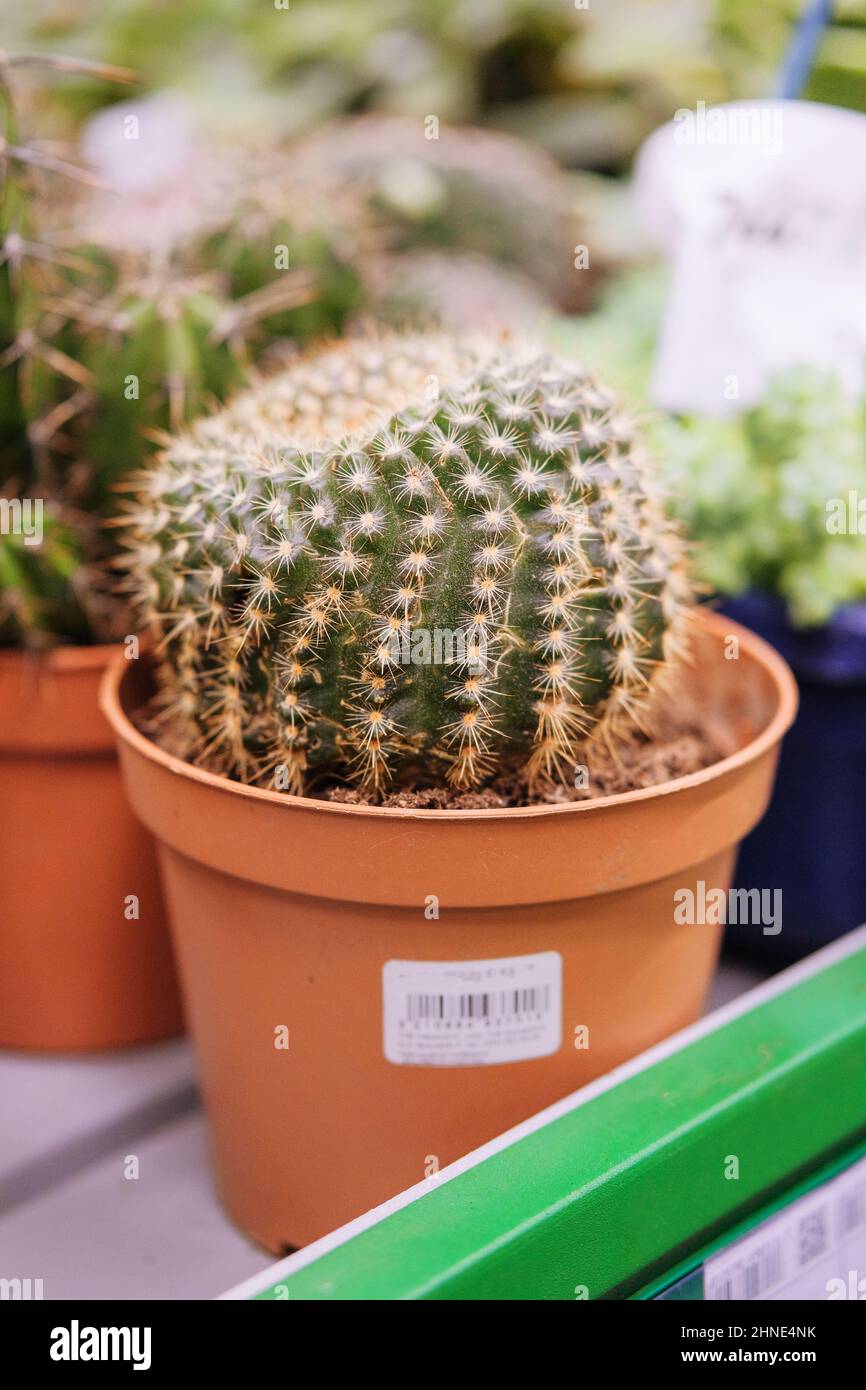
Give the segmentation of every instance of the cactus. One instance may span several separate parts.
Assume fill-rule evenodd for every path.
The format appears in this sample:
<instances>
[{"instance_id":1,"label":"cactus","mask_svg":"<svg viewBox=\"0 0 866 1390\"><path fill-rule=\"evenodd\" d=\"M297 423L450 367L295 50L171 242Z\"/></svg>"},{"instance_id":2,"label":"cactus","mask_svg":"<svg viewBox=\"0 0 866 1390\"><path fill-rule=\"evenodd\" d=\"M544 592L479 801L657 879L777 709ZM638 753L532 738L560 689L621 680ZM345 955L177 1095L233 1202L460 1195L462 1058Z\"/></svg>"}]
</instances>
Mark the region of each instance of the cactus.
<instances>
[{"instance_id":1,"label":"cactus","mask_svg":"<svg viewBox=\"0 0 866 1390\"><path fill-rule=\"evenodd\" d=\"M575 760L590 738L610 743L647 718L659 683L682 647L688 591L679 536L667 520L651 470L614 400L584 369L538 348L437 336L349 340L304 358L175 439L141 477L127 513L129 588L161 658L154 730L176 752L220 774L297 793L325 779L355 779L376 796L395 778L473 788L508 766L523 768L528 784L572 777Z\"/></svg>"},{"instance_id":2,"label":"cactus","mask_svg":"<svg viewBox=\"0 0 866 1390\"><path fill-rule=\"evenodd\" d=\"M298 214L285 191L291 175L290 161L274 149L240 150L194 139L169 101L157 98L113 108L97 117L97 132L84 140L85 155L106 145L105 173L116 180L111 187L79 189L74 197L39 204L35 210L51 240L72 254L73 267L52 297L39 303L40 329L79 371L71 386L56 373L42 372L32 384L27 406L31 419L51 419L60 402L77 400L77 408L60 414L61 426L44 440L48 453L74 455L88 475L87 509L103 514L115 506L114 485L140 463L146 440L159 431L176 430L239 387L253 360L274 335L302 338L337 332L361 299L358 274L333 244L338 232L328 221L328 210L310 192ZM159 145L179 146L175 164L159 149L140 152L129 142L124 153L112 148L124 119L134 117L157 132ZM135 169L156 159L156 173L136 184ZM124 157L132 168L129 186L123 184Z\"/></svg>"},{"instance_id":3,"label":"cactus","mask_svg":"<svg viewBox=\"0 0 866 1390\"><path fill-rule=\"evenodd\" d=\"M0 319L0 494L4 523L0 530L0 643L39 648L51 646L59 637L86 641L91 619L108 601L105 594L91 594L85 562L84 534L90 529L76 510L76 500L47 462L41 434L29 413L35 383L56 378L81 384L80 368L46 334L39 307L55 293L69 261L64 252L42 240L36 210L40 177L86 183L86 172L18 134L16 68L33 66L129 81L130 74L84 60L0 54ZM39 507L41 537L36 547L6 522L21 507ZM58 416L48 413L53 426Z\"/></svg>"},{"instance_id":4,"label":"cactus","mask_svg":"<svg viewBox=\"0 0 866 1390\"><path fill-rule=\"evenodd\" d=\"M497 131L426 124L418 119L372 115L336 121L298 145L296 176L354 193L385 229L393 249L400 252L429 248L471 253L519 270L554 304L571 309L585 297L585 275L574 271L574 258L577 228L568 181L556 162L541 149Z\"/></svg>"},{"instance_id":5,"label":"cactus","mask_svg":"<svg viewBox=\"0 0 866 1390\"><path fill-rule=\"evenodd\" d=\"M290 223L282 207L289 163L278 151L195 150L152 182L111 191L77 165L47 159L33 146L14 159L0 146L8 171L0 214L5 258L0 265L0 327L4 370L0 395L1 486L11 496L40 496L54 542L24 552L14 537L0 536L0 642L42 647L61 641L105 640L127 629L120 605L107 599L105 572L114 552L114 538L103 525L117 506L116 487L152 447L155 434L178 428L238 388L257 354L279 333L300 337L334 332L360 301L360 280L338 238L350 217L344 204L325 209L312 192ZM160 123L160 103L132 105L147 125ZM121 131L126 107L117 106L100 119ZM32 179L26 161L48 165L42 182ZM0 95L11 123L11 86L2 80ZM133 145L125 153L128 164L147 163ZM36 238L38 259L24 254ZM365 244L359 229L350 248ZM277 262L284 246L289 265Z\"/></svg>"}]
</instances>

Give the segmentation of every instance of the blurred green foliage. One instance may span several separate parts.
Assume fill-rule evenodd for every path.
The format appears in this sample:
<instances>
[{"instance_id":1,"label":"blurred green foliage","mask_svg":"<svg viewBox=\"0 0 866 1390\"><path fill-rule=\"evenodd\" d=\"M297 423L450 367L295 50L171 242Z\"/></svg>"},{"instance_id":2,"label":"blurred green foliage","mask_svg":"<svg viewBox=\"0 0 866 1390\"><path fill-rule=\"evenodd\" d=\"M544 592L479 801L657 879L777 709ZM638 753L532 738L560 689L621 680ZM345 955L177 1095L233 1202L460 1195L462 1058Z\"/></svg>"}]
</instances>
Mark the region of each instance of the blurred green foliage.
<instances>
[{"instance_id":1,"label":"blurred green foliage","mask_svg":"<svg viewBox=\"0 0 866 1390\"><path fill-rule=\"evenodd\" d=\"M7 47L37 44L135 68L146 90L177 87L195 100L215 125L244 124L278 135L308 130L329 115L367 110L438 116L442 121L485 122L534 139L571 164L600 168L621 168L645 134L684 104L768 93L798 10L795 0L772 0L758 7L752 0L624 0L582 8L564 0L292 0L206 0L33 0L12 21ZM816 78L824 100L840 100L842 90L857 96L848 44L853 25L866 23L866 4L844 6L845 27L831 32ZM116 97L106 82L71 84L57 99L75 118Z\"/></svg>"},{"instance_id":2,"label":"blurred green foliage","mask_svg":"<svg viewBox=\"0 0 866 1390\"><path fill-rule=\"evenodd\" d=\"M642 418L649 445L662 464L669 481L673 505L683 517L694 543L698 576L717 593L730 596L753 588L776 593L786 600L792 620L801 626L826 622L841 605L866 599L866 539L858 533L832 534L828 531L828 504L837 498L846 504L850 493L866 501L866 395L852 400L833 375L811 368L790 369L773 379L761 403L726 420L661 413L650 404L650 376L665 292L665 274L655 270L631 273L612 286L596 314L560 322L552 332L557 347L585 360L622 394L628 406Z\"/></svg>"},{"instance_id":3,"label":"blurred green foliage","mask_svg":"<svg viewBox=\"0 0 866 1390\"><path fill-rule=\"evenodd\" d=\"M438 116L443 121L489 123L538 141L572 166L622 169L643 137L682 105L770 94L803 0L619 0L580 7L569 0L310 0L248 0L32 0L10 19L7 47L42 45L134 67L148 91L173 86L192 96L215 124L241 121L273 135L301 132L333 114L371 110ZM866 110L866 0L840 0L805 96ZM68 115L76 117L117 97L108 83L73 83L58 95Z\"/></svg>"}]
</instances>

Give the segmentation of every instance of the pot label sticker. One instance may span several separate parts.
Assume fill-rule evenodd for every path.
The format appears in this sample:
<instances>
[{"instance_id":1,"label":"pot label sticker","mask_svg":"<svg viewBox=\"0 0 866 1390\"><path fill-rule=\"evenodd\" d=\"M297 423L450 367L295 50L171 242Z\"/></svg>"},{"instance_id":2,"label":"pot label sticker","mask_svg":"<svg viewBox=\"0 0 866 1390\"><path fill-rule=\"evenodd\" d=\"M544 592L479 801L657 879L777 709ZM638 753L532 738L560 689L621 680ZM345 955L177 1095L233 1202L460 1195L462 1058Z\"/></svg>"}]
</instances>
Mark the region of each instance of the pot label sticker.
<instances>
[{"instance_id":1,"label":"pot label sticker","mask_svg":"<svg viewBox=\"0 0 866 1390\"><path fill-rule=\"evenodd\" d=\"M383 1015L384 1055L390 1063L409 1066L477 1066L507 1063L548 1056L561 1047L562 985L562 958L558 952L551 951L508 958L453 962L390 960L383 966Z\"/></svg>"}]
</instances>

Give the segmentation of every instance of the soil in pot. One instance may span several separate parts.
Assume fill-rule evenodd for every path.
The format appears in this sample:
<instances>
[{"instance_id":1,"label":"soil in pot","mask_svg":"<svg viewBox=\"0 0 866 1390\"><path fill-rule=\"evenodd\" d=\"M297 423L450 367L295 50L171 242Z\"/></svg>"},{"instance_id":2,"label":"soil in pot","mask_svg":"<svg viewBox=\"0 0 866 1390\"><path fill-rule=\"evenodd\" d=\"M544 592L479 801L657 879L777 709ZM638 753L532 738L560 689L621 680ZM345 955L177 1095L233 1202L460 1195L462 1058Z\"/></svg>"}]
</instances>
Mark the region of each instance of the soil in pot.
<instances>
[{"instance_id":1,"label":"soil in pot","mask_svg":"<svg viewBox=\"0 0 866 1390\"><path fill-rule=\"evenodd\" d=\"M131 813L123 789L112 733L97 705L98 682L117 648L65 648L37 657L19 652L0 652L0 805L2 809L0 859L3 905L0 926L0 1047L73 1050L106 1048L166 1037L182 1031L182 1017L152 838Z\"/></svg>"},{"instance_id":2,"label":"soil in pot","mask_svg":"<svg viewBox=\"0 0 866 1390\"><path fill-rule=\"evenodd\" d=\"M466 809L354 805L251 788L184 764L143 737L130 718L149 695L145 670L116 664L103 684L103 706L118 735L132 805L157 836L190 1021L196 1042L221 1191L235 1220L270 1250L304 1244L415 1182L699 1016L723 930L718 920L677 921L675 894L729 888L738 842L762 814L769 798L780 739L793 716L797 697L789 671L773 650L731 623L703 613L697 619L694 660L683 678L691 702L727 731L735 751L720 761L659 785L574 803ZM729 658L731 634L739 639L736 659Z\"/></svg>"},{"instance_id":3,"label":"soil in pot","mask_svg":"<svg viewBox=\"0 0 866 1390\"><path fill-rule=\"evenodd\" d=\"M389 792L377 799L361 789L343 785L323 786L319 793L325 800L347 805L378 805L403 809L481 810L590 800L655 786L700 771L736 751L736 742L728 726L720 723L711 710L699 707L686 691L677 699L661 699L653 717L651 731L636 730L622 739L615 753L600 746L593 754L591 776L587 767L585 782L578 774L572 787L555 784L528 786L524 770L504 771L478 791L460 791L449 786L406 788Z\"/></svg>"}]
</instances>

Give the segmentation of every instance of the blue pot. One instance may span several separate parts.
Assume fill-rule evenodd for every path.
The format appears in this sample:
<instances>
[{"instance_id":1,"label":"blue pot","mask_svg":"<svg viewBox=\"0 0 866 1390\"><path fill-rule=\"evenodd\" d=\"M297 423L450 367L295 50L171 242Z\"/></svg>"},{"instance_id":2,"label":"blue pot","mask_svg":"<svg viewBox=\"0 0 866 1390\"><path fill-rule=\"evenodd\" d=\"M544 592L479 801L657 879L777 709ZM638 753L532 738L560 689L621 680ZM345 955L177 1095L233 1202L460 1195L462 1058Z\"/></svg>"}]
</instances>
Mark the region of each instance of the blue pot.
<instances>
[{"instance_id":1,"label":"blue pot","mask_svg":"<svg viewBox=\"0 0 866 1390\"><path fill-rule=\"evenodd\" d=\"M801 702L797 720L783 742L773 798L766 816L742 844L737 871L737 887L782 889L782 931L776 936L764 936L761 926L729 925L726 940L733 946L781 963L795 960L866 921L866 602L844 607L827 626L816 629L794 629L787 620L785 605L776 596L754 592L721 603L721 611L759 634L785 657L798 679Z\"/></svg>"}]
</instances>

